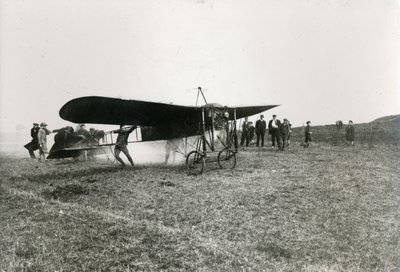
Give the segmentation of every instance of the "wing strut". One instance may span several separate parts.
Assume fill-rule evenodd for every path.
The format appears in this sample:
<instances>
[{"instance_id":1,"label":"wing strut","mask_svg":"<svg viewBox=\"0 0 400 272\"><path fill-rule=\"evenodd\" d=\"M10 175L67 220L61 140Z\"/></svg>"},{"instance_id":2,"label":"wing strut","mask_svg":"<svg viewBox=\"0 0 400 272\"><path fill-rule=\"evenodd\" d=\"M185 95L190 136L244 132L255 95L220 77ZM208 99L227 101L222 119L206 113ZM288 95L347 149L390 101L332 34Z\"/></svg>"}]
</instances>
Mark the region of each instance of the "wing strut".
<instances>
[{"instance_id":1,"label":"wing strut","mask_svg":"<svg viewBox=\"0 0 400 272\"><path fill-rule=\"evenodd\" d=\"M201 93L202 96L205 102L205 104L208 104L204 94L201 87L199 85L198 90L196 101L196 107L198 103L199 94Z\"/></svg>"}]
</instances>

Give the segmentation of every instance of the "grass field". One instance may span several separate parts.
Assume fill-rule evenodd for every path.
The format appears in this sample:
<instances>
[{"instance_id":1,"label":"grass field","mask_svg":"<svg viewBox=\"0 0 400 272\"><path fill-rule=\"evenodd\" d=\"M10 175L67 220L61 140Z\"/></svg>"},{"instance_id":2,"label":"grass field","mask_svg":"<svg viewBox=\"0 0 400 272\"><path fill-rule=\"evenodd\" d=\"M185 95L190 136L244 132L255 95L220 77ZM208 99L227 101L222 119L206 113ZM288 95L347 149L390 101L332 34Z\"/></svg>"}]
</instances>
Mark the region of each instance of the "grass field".
<instances>
[{"instance_id":1,"label":"grass field","mask_svg":"<svg viewBox=\"0 0 400 272\"><path fill-rule=\"evenodd\" d=\"M134 168L123 168L100 161L83 162L61 161L42 164L26 159L1 158L0 215L0 271L250 271L394 271L400 268L400 183L400 148L390 146L352 147L315 144L307 150L296 143L290 150L280 152L270 149L247 148L238 153L238 164L235 170L219 170L215 164L208 164L202 176L190 176L185 173L184 166L140 165Z\"/></svg>"},{"instance_id":2,"label":"grass field","mask_svg":"<svg viewBox=\"0 0 400 272\"><path fill-rule=\"evenodd\" d=\"M354 124L355 132L355 140L358 145L363 145L367 147L370 147L374 145L400 145L400 115L395 115L391 116L386 116L375 120L369 123ZM334 125L312 126L313 135L313 139L318 142L328 143L332 145L342 145L346 143L345 137L346 133L345 129L347 126L347 122L340 131ZM296 141L304 141L304 127L298 127L293 129L292 138Z\"/></svg>"}]
</instances>

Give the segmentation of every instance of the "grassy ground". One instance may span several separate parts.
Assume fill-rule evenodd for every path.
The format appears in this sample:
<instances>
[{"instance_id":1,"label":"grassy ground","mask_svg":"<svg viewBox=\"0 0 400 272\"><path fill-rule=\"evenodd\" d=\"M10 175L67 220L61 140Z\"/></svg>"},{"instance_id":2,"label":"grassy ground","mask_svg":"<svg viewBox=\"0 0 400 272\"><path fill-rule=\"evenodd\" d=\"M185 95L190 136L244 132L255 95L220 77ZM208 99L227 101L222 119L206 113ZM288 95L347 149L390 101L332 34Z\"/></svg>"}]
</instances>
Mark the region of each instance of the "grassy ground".
<instances>
[{"instance_id":1,"label":"grassy ground","mask_svg":"<svg viewBox=\"0 0 400 272\"><path fill-rule=\"evenodd\" d=\"M378 147L373 148L317 145L305 150L296 144L290 151L279 152L269 149L246 148L238 154L238 166L233 171L217 169L217 164L208 164L202 176L188 176L182 165L166 167L161 165L145 165L123 169L100 161L79 163L67 161L42 164L26 159L0 159L0 271L226 271L393 271L400 268L400 211L400 153L398 148Z\"/></svg>"},{"instance_id":2,"label":"grassy ground","mask_svg":"<svg viewBox=\"0 0 400 272\"><path fill-rule=\"evenodd\" d=\"M369 123L354 124L355 134L355 140L359 145L363 145L369 147L376 145L400 145L400 115L394 115L392 116L388 116L377 119ZM346 131L347 123L345 123L342 129L338 130L335 125L313 126L311 130L313 133L312 137L314 141L328 143L332 145L346 145ZM296 141L304 141L304 127L293 128L292 135L292 139Z\"/></svg>"}]
</instances>

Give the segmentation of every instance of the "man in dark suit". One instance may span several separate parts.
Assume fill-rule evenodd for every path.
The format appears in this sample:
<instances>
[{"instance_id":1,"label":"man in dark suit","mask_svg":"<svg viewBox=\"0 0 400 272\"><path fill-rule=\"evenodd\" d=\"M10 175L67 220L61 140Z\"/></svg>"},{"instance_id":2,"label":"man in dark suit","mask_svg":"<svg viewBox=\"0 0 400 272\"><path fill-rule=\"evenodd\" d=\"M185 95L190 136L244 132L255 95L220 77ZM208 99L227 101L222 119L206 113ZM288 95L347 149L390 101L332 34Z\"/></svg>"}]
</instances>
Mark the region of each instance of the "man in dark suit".
<instances>
[{"instance_id":1,"label":"man in dark suit","mask_svg":"<svg viewBox=\"0 0 400 272\"><path fill-rule=\"evenodd\" d=\"M349 120L349 123L347 127L346 128L346 140L347 140L352 144L350 145L354 146L355 132L354 126L353 125L353 121L351 120Z\"/></svg>"},{"instance_id":2,"label":"man in dark suit","mask_svg":"<svg viewBox=\"0 0 400 272\"><path fill-rule=\"evenodd\" d=\"M245 117L245 119L242 125L241 139L240 144L242 147L246 141L246 146L249 146L249 126L248 117Z\"/></svg>"},{"instance_id":3,"label":"man in dark suit","mask_svg":"<svg viewBox=\"0 0 400 272\"><path fill-rule=\"evenodd\" d=\"M308 148L310 144L311 140L312 142L311 135L312 135L311 128L311 122L309 121L306 122L305 133L305 139L304 148Z\"/></svg>"},{"instance_id":4,"label":"man in dark suit","mask_svg":"<svg viewBox=\"0 0 400 272\"><path fill-rule=\"evenodd\" d=\"M269 131L270 136L271 134L272 147L275 147L276 145L277 144L280 150L281 148L281 144L280 133L279 129L281 125L280 119L279 121L276 117L276 115L273 115L273 119L269 121L268 127Z\"/></svg>"},{"instance_id":5,"label":"man in dark suit","mask_svg":"<svg viewBox=\"0 0 400 272\"><path fill-rule=\"evenodd\" d=\"M255 128L256 130L257 140L256 144L258 148L261 139L261 145L263 148L264 144L264 137L266 129L266 123L264 119L263 121L264 116L262 115L261 115L259 120L257 120Z\"/></svg>"},{"instance_id":6,"label":"man in dark suit","mask_svg":"<svg viewBox=\"0 0 400 272\"><path fill-rule=\"evenodd\" d=\"M254 140L255 128L253 124L254 123L250 121L249 124L249 130L248 137L250 146L254 146Z\"/></svg>"},{"instance_id":7,"label":"man in dark suit","mask_svg":"<svg viewBox=\"0 0 400 272\"><path fill-rule=\"evenodd\" d=\"M279 130L281 142L282 143L281 146L280 150L283 151L285 147L289 147L290 132L291 130L289 121L285 118L284 117L283 122L280 126ZM278 144L279 146L279 141Z\"/></svg>"},{"instance_id":8,"label":"man in dark suit","mask_svg":"<svg viewBox=\"0 0 400 272\"><path fill-rule=\"evenodd\" d=\"M31 135L32 139L31 142L30 142L24 146L29 152L30 156L32 159L36 159L36 157L34 151L38 149L39 149L38 137L39 125L38 123L33 123L33 127L31 130Z\"/></svg>"}]
</instances>

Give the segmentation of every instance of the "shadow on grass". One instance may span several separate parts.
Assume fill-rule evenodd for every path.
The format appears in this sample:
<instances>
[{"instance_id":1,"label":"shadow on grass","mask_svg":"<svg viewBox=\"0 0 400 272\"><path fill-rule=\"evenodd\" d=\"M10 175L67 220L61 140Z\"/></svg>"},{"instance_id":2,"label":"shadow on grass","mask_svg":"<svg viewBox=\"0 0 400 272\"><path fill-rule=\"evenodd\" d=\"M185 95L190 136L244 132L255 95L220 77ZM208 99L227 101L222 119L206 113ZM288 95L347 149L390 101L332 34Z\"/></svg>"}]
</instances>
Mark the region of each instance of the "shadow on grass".
<instances>
[{"instance_id":1,"label":"shadow on grass","mask_svg":"<svg viewBox=\"0 0 400 272\"><path fill-rule=\"evenodd\" d=\"M33 182L42 183L46 182L50 180L58 179L71 178L83 177L98 174L113 173L121 171L121 168L117 167L95 167L97 168L83 169L65 169L57 170L42 174L37 175L33 175L25 174L22 176L28 180L28 181Z\"/></svg>"},{"instance_id":2,"label":"shadow on grass","mask_svg":"<svg viewBox=\"0 0 400 272\"><path fill-rule=\"evenodd\" d=\"M276 259L281 258L290 259L292 255L292 253L288 250L280 247L274 244L270 244L258 243L255 249L260 252L262 252L269 256L270 256Z\"/></svg>"},{"instance_id":3,"label":"shadow on grass","mask_svg":"<svg viewBox=\"0 0 400 272\"><path fill-rule=\"evenodd\" d=\"M69 179L77 179L86 178L87 182L91 183L97 180L91 176L95 175L97 176L112 173L133 173L138 172L139 175L143 171L147 171L160 170L174 174L180 174L178 173L186 174L185 167L181 165L176 165L152 164L150 165L143 165L131 167L132 166L127 166L123 167L119 165L105 166L89 168L84 168L83 170L81 166L72 167L68 168L57 168L48 172L41 174L37 174L33 175L29 173L22 174L20 178L25 179L31 182L40 183L45 183L50 180Z\"/></svg>"},{"instance_id":4,"label":"shadow on grass","mask_svg":"<svg viewBox=\"0 0 400 272\"><path fill-rule=\"evenodd\" d=\"M64 186L58 186L53 190L45 190L42 194L45 198L49 198L62 201L63 202L67 202L74 199L80 195L89 195L89 190L85 187L80 186L82 185L72 184L68 184Z\"/></svg>"}]
</instances>

